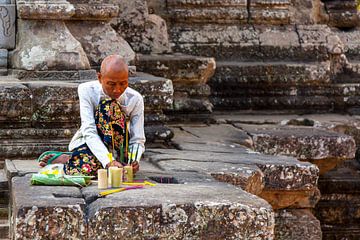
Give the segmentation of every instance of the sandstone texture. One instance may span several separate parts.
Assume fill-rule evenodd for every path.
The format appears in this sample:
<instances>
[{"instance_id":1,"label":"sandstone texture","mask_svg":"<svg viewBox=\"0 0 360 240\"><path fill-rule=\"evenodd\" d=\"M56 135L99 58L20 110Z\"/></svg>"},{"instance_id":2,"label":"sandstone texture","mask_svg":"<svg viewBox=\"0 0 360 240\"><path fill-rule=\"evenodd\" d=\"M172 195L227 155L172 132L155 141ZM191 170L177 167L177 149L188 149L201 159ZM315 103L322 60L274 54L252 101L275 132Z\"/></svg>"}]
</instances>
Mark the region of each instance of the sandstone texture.
<instances>
[{"instance_id":1,"label":"sandstone texture","mask_svg":"<svg viewBox=\"0 0 360 240\"><path fill-rule=\"evenodd\" d=\"M284 210L279 210L275 212L276 219L275 234L275 239L290 239L294 240L299 239L307 239L322 240L322 234L320 225L320 221L314 217L312 213L308 210L302 209L295 209L297 210L289 209Z\"/></svg>"},{"instance_id":2,"label":"sandstone texture","mask_svg":"<svg viewBox=\"0 0 360 240\"><path fill-rule=\"evenodd\" d=\"M135 53L127 42L115 32L108 23L93 21L67 21L66 25L74 37L80 42L86 53L91 65L100 66L102 61L105 57L109 55L116 54L121 55L128 63L134 60L135 56Z\"/></svg>"},{"instance_id":3,"label":"sandstone texture","mask_svg":"<svg viewBox=\"0 0 360 240\"><path fill-rule=\"evenodd\" d=\"M172 80L174 88L173 110L183 112L212 112L212 105L207 97L210 95L210 87L206 84L210 77L214 74L215 68L215 62L213 58L204 58L191 56L189 55L176 54L174 55L140 55L136 62L137 70L149 73L154 75L167 78Z\"/></svg>"},{"instance_id":4,"label":"sandstone texture","mask_svg":"<svg viewBox=\"0 0 360 240\"><path fill-rule=\"evenodd\" d=\"M16 177L12 179L12 203L13 239L19 239L42 238L58 238L63 239L70 238L83 239L86 234L86 225L84 220L85 212L85 202L79 189L75 187L42 187L30 186L30 177Z\"/></svg>"},{"instance_id":5,"label":"sandstone texture","mask_svg":"<svg viewBox=\"0 0 360 240\"><path fill-rule=\"evenodd\" d=\"M120 0L112 0L112 3L119 7L119 13L117 17L111 21L113 27L131 46L136 52L147 53L165 53L170 51L167 29L167 25L163 19L157 15L149 14L146 0L136 0L132 1Z\"/></svg>"},{"instance_id":6,"label":"sandstone texture","mask_svg":"<svg viewBox=\"0 0 360 240\"><path fill-rule=\"evenodd\" d=\"M79 42L74 38L66 27L64 22L56 21L18 20L19 37L17 47L12 56L12 67L15 68L27 70L68 70L89 69L90 65L87 57Z\"/></svg>"}]
</instances>

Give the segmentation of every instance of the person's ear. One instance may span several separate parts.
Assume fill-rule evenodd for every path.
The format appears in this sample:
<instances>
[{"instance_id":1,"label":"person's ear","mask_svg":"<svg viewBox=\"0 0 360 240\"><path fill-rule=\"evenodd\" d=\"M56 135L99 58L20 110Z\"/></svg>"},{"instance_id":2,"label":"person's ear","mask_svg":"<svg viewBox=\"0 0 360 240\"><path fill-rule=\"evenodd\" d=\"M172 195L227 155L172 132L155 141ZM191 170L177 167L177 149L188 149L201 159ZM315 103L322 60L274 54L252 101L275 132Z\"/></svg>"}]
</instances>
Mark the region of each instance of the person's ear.
<instances>
[{"instance_id":1,"label":"person's ear","mask_svg":"<svg viewBox=\"0 0 360 240\"><path fill-rule=\"evenodd\" d=\"M98 79L101 84L102 80L101 82L102 79L102 76L100 72L98 72L97 75Z\"/></svg>"}]
</instances>

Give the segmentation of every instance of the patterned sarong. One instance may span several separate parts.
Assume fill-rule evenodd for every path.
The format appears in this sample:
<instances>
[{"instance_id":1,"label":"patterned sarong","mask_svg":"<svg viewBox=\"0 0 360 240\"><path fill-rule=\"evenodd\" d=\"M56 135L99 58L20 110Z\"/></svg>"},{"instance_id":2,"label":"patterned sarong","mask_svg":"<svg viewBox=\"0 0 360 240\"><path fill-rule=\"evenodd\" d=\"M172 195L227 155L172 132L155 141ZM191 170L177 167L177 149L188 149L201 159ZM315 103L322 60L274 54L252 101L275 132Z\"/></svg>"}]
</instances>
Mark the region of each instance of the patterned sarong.
<instances>
[{"instance_id":1,"label":"patterned sarong","mask_svg":"<svg viewBox=\"0 0 360 240\"><path fill-rule=\"evenodd\" d=\"M120 105L114 100L101 100L95 111L95 122L99 136L105 145L117 161L123 163L127 162L127 154L126 131L126 116L121 110ZM80 174L90 176L96 176L97 170L103 168L100 162L94 155L85 143L74 150L70 159L64 167L66 174L73 175Z\"/></svg>"}]
</instances>

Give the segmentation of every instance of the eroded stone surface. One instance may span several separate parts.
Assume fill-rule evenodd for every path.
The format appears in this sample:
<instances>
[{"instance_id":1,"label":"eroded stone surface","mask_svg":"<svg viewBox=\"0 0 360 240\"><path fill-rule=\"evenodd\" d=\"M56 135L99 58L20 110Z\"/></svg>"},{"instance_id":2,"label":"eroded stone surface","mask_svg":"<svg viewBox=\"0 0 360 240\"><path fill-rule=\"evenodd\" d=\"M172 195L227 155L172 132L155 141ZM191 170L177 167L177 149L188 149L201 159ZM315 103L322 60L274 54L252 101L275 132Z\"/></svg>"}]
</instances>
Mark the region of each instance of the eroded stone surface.
<instances>
[{"instance_id":1,"label":"eroded stone surface","mask_svg":"<svg viewBox=\"0 0 360 240\"><path fill-rule=\"evenodd\" d=\"M17 47L12 56L12 67L15 68L27 70L76 70L89 69L90 65L86 55L80 44L71 34L62 21L48 21L26 20L18 20L18 26L19 36Z\"/></svg>"},{"instance_id":2,"label":"eroded stone surface","mask_svg":"<svg viewBox=\"0 0 360 240\"><path fill-rule=\"evenodd\" d=\"M14 177L12 180L12 217L13 237L17 239L30 238L72 238L83 239L86 235L86 224L84 220L85 212L85 202L79 189L75 187L68 187L30 186L30 176L25 177Z\"/></svg>"},{"instance_id":3,"label":"eroded stone surface","mask_svg":"<svg viewBox=\"0 0 360 240\"><path fill-rule=\"evenodd\" d=\"M136 52L147 53L162 53L170 51L166 23L162 18L156 15L149 14L146 0L136 0L132 1L120 0L113 0L112 2L119 7L119 14L111 23L114 28L131 46Z\"/></svg>"},{"instance_id":4,"label":"eroded stone surface","mask_svg":"<svg viewBox=\"0 0 360 240\"><path fill-rule=\"evenodd\" d=\"M153 188L125 192L121 194L115 194L103 199L99 199L89 205L89 233L91 237L97 235L99 239L108 239L112 238L119 239L128 238L141 239L145 237L166 238L172 237L179 238L215 238L219 239L226 238L273 238L272 228L273 218L270 207L266 202L233 187L215 184L199 184L175 185L169 184L167 185L159 185ZM105 223L107 231L102 231ZM90 189L86 189L84 193L86 195ZM212 194L211 200L207 197Z\"/></svg>"},{"instance_id":5,"label":"eroded stone surface","mask_svg":"<svg viewBox=\"0 0 360 240\"><path fill-rule=\"evenodd\" d=\"M277 210L275 213L276 218L275 233L275 239L282 240L286 240L290 239L295 240L309 239L320 240L322 239L322 234L319 220L314 217L310 210L304 209L288 209L284 210Z\"/></svg>"},{"instance_id":6,"label":"eroded stone surface","mask_svg":"<svg viewBox=\"0 0 360 240\"><path fill-rule=\"evenodd\" d=\"M89 59L91 65L99 66L104 58L109 55L117 54L123 57L128 63L133 61L135 57L135 53L127 42L115 32L108 23L93 21L67 21L66 24L72 34L81 44Z\"/></svg>"},{"instance_id":7,"label":"eroded stone surface","mask_svg":"<svg viewBox=\"0 0 360 240\"><path fill-rule=\"evenodd\" d=\"M254 143L254 148L258 151L269 154L294 156L301 160L311 161L319 166L321 174L326 172L335 167L336 164L347 159L351 159L355 157L356 147L354 139L349 136L341 134L320 130L313 128L298 127L294 128L289 127L283 128L266 127L266 126L258 128L244 125L236 125L239 127L247 130L252 135ZM335 148L332 146L338 146Z\"/></svg>"}]
</instances>

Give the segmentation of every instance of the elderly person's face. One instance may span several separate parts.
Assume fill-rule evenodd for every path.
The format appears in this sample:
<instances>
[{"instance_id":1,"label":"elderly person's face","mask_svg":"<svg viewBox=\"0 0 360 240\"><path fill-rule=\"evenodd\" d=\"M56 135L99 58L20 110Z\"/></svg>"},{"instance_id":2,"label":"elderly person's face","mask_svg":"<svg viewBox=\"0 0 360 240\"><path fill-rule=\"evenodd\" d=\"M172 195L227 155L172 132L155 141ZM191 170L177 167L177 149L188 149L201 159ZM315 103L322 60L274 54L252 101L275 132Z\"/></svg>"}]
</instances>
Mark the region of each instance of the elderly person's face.
<instances>
[{"instance_id":1,"label":"elderly person's face","mask_svg":"<svg viewBox=\"0 0 360 240\"><path fill-rule=\"evenodd\" d=\"M104 91L107 95L113 99L117 99L121 96L128 86L128 71L124 69L120 70L114 70L110 67L105 73L101 74L98 75L99 79L100 82Z\"/></svg>"}]
</instances>

